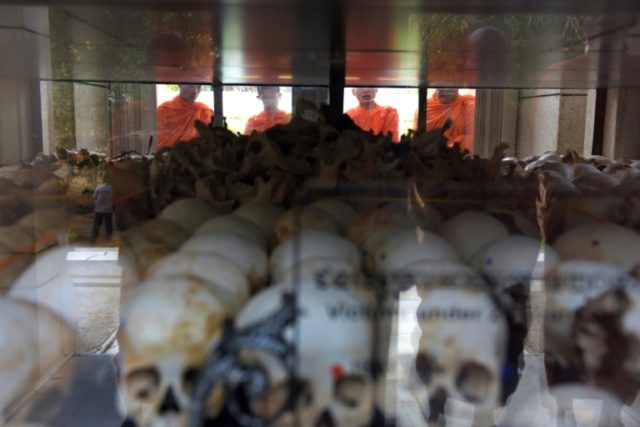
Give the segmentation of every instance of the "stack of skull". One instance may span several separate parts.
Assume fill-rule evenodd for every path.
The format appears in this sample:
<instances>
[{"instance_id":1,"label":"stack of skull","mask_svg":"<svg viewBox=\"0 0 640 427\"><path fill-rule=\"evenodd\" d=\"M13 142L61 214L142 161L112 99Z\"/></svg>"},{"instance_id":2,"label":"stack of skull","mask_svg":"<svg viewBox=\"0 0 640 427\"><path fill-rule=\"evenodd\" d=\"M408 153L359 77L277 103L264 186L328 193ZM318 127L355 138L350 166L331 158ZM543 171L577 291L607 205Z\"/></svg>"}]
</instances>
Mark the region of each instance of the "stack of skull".
<instances>
[{"instance_id":1,"label":"stack of skull","mask_svg":"<svg viewBox=\"0 0 640 427\"><path fill-rule=\"evenodd\" d=\"M187 422L191 396L200 370L214 347L223 337L225 319L232 319L239 330L261 324L282 309L283 295L295 295L296 319L282 334L296 350L295 375L291 375L291 367L269 352L248 349L241 354L244 362L259 366L267 375L269 386L265 393L250 398L248 404L252 413L277 425L315 426L323 420L337 426L369 425L375 414L375 404L380 394L372 367L375 361L376 301L361 270L361 255L355 245L343 235L357 212L343 201L327 199L302 207L285 210L270 204L245 205L228 214L221 215L210 205L198 199L182 199L165 208L159 217L129 231L123 236L122 255L125 283L121 310L119 380L125 414L140 427L170 421L182 426ZM204 416L213 419L224 414L225 390L213 387ZM297 392L290 400L289 392L295 385Z\"/></svg>"}]
</instances>

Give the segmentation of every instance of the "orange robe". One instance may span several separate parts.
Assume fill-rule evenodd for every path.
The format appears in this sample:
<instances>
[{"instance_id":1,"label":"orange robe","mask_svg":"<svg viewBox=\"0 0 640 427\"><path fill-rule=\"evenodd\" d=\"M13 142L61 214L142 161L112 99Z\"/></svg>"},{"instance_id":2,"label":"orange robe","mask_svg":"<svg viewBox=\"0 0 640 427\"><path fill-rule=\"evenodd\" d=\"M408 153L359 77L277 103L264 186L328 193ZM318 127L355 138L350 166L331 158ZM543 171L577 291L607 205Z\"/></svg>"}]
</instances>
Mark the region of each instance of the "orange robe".
<instances>
[{"instance_id":1,"label":"orange robe","mask_svg":"<svg viewBox=\"0 0 640 427\"><path fill-rule=\"evenodd\" d=\"M393 142L399 142L399 122L397 110L395 108L387 106L381 106L374 103L373 109L365 109L360 106L351 109L346 112L360 128L367 131L372 130L376 135L381 133L385 135L391 131Z\"/></svg>"},{"instance_id":2,"label":"orange robe","mask_svg":"<svg viewBox=\"0 0 640 427\"><path fill-rule=\"evenodd\" d=\"M206 124L210 123L212 119L212 110L205 104L198 102L190 103L184 100L179 95L169 101L166 101L157 108L157 147L160 148L174 145L177 141L185 141L193 138L197 136L197 132L194 126L195 121L199 120Z\"/></svg>"},{"instance_id":3,"label":"orange robe","mask_svg":"<svg viewBox=\"0 0 640 427\"><path fill-rule=\"evenodd\" d=\"M436 92L432 97L427 100L427 116L426 131L443 127L447 119L451 118L452 122L452 126L444 135L448 138L450 147L457 142L463 149L467 149L472 155L474 144L474 123L475 97L472 95L459 95L456 100L450 103L444 103L440 101Z\"/></svg>"},{"instance_id":4,"label":"orange robe","mask_svg":"<svg viewBox=\"0 0 640 427\"><path fill-rule=\"evenodd\" d=\"M249 118L246 125L244 134L248 135L251 134L254 130L258 132L262 132L278 124L287 124L291 119L291 115L282 110L278 110L273 114L269 114L264 111Z\"/></svg>"}]
</instances>

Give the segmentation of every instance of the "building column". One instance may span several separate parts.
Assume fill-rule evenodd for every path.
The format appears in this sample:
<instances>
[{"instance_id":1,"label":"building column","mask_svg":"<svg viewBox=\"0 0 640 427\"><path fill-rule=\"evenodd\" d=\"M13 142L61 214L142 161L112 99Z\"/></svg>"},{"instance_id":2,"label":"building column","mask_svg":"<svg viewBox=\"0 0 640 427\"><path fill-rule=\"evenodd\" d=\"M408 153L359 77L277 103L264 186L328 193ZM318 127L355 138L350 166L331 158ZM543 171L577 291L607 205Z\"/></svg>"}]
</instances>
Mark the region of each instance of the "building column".
<instances>
[{"instance_id":1,"label":"building column","mask_svg":"<svg viewBox=\"0 0 640 427\"><path fill-rule=\"evenodd\" d=\"M613 159L636 159L640 158L640 144L638 140L638 135L640 135L640 89L634 88L620 88L616 89L608 89L607 94L603 148L603 155Z\"/></svg>"},{"instance_id":2,"label":"building column","mask_svg":"<svg viewBox=\"0 0 640 427\"><path fill-rule=\"evenodd\" d=\"M593 108L591 104L595 103L594 90L583 89L577 90L544 89L546 90L520 90L518 118L518 136L516 154L520 158L543 153L547 151L555 151L563 153L569 150L574 150L583 155L590 155L593 136Z\"/></svg>"},{"instance_id":3,"label":"building column","mask_svg":"<svg viewBox=\"0 0 640 427\"><path fill-rule=\"evenodd\" d=\"M487 158L491 156L495 148L500 144L505 144L509 146L507 153L512 156L515 152L517 123L518 101L518 91L509 89L478 89L476 93L475 114L475 131L474 144L475 154Z\"/></svg>"},{"instance_id":4,"label":"building column","mask_svg":"<svg viewBox=\"0 0 640 427\"><path fill-rule=\"evenodd\" d=\"M43 115L43 102L48 102L49 98L41 96L41 79L51 78L51 60L49 30L49 10L45 7L0 6L0 51L4 52L0 66L0 164L14 164L29 161L48 144L43 135L49 132L49 122L43 125L42 118L50 116ZM48 105L44 107L48 112Z\"/></svg>"}]
</instances>

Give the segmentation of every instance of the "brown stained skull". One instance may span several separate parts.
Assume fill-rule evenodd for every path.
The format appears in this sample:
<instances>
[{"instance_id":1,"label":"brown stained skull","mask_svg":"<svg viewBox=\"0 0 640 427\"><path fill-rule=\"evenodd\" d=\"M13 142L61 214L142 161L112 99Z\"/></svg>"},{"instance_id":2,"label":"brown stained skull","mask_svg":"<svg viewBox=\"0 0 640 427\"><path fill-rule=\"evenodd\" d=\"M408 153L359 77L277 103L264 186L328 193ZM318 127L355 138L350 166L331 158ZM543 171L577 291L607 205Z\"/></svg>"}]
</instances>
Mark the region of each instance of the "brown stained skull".
<instances>
[{"instance_id":1,"label":"brown stained skull","mask_svg":"<svg viewBox=\"0 0 640 427\"><path fill-rule=\"evenodd\" d=\"M191 395L201 368L212 348L222 336L223 320L227 314L223 302L212 287L195 279L174 277L170 278L159 277L150 280L139 286L137 291L124 304L121 311L121 326L117 336L122 350L118 357L118 371L120 390L122 394L127 417L141 426L171 425L177 427L186 426ZM223 400L222 389L216 388L209 400L208 415L215 416L220 411Z\"/></svg>"},{"instance_id":2,"label":"brown stained skull","mask_svg":"<svg viewBox=\"0 0 640 427\"><path fill-rule=\"evenodd\" d=\"M500 374L506 355L506 322L504 316L497 309L488 294L481 290L446 288L433 288L424 296L417 313L418 323L422 333L414 367L414 376L411 380L413 394L430 425L445 426L444 415L448 408L473 406L475 414L470 421L472 426L493 426L493 410L498 407L501 390Z\"/></svg>"},{"instance_id":3,"label":"brown stained skull","mask_svg":"<svg viewBox=\"0 0 640 427\"><path fill-rule=\"evenodd\" d=\"M577 370L585 380L615 394L623 400L632 399L640 388L640 371L639 367L640 355L640 290L628 287L611 290L591 301L576 313L572 334L572 340L577 356Z\"/></svg>"}]
</instances>

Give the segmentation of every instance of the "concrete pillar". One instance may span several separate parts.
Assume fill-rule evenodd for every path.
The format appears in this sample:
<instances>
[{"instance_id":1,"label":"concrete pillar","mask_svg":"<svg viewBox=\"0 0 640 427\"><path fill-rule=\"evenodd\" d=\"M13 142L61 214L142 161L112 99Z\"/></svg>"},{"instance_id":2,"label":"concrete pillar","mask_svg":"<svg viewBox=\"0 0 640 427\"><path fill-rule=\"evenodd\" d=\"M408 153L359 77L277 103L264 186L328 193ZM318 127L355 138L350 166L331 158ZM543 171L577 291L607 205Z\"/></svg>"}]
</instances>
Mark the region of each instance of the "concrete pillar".
<instances>
[{"instance_id":1,"label":"concrete pillar","mask_svg":"<svg viewBox=\"0 0 640 427\"><path fill-rule=\"evenodd\" d=\"M75 130L76 148L80 149L84 148L91 151L107 152L108 144L109 115L108 114L108 89L106 85L96 84L74 83L73 87L75 111Z\"/></svg>"},{"instance_id":2,"label":"concrete pillar","mask_svg":"<svg viewBox=\"0 0 640 427\"><path fill-rule=\"evenodd\" d=\"M147 154L149 137L154 135L154 142L153 147L157 147L155 138L156 132L156 85L147 84L112 83L110 89L108 111L110 119L110 128L109 133L111 154L115 156L124 151L136 151L143 154Z\"/></svg>"},{"instance_id":3,"label":"concrete pillar","mask_svg":"<svg viewBox=\"0 0 640 427\"><path fill-rule=\"evenodd\" d=\"M504 143L510 146L506 154L513 155L515 151L517 123L518 101L518 91L506 89L478 89L476 93L475 114L475 134L474 143L475 153L483 157L490 157L497 146Z\"/></svg>"},{"instance_id":4,"label":"concrete pillar","mask_svg":"<svg viewBox=\"0 0 640 427\"><path fill-rule=\"evenodd\" d=\"M516 153L520 158L549 151L565 152L572 149L583 154L585 150L585 141L591 141L593 134L593 113L587 114L593 109L588 107L588 100L595 102L595 96L589 98L589 90L568 90L547 89L543 90L521 90L520 95L518 119L518 137Z\"/></svg>"},{"instance_id":5,"label":"concrete pillar","mask_svg":"<svg viewBox=\"0 0 640 427\"><path fill-rule=\"evenodd\" d=\"M603 155L615 159L627 158L628 159L636 159L640 158L640 144L638 141L638 135L640 135L640 89L634 88L620 88L607 90L607 100L605 116L605 123L603 147Z\"/></svg>"},{"instance_id":6,"label":"concrete pillar","mask_svg":"<svg viewBox=\"0 0 640 427\"><path fill-rule=\"evenodd\" d=\"M9 164L30 161L44 146L41 108L43 100L40 95L40 79L51 78L51 68L48 8L40 7L5 6L0 4L0 51L4 53L0 65L0 164Z\"/></svg>"}]
</instances>

